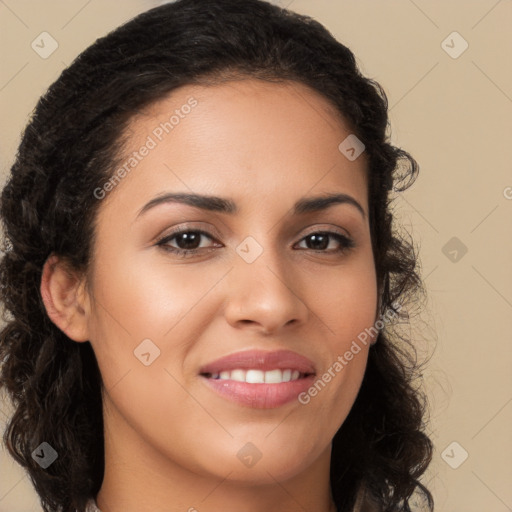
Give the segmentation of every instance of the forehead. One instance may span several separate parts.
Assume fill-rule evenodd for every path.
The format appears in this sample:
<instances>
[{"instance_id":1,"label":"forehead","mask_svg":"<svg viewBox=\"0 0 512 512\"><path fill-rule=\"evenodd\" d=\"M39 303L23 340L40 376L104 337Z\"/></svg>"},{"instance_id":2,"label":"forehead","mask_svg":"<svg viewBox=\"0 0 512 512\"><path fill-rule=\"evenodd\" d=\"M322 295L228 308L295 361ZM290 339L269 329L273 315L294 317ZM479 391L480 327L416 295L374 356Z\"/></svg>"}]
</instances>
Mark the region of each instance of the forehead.
<instances>
[{"instance_id":1,"label":"forehead","mask_svg":"<svg viewBox=\"0 0 512 512\"><path fill-rule=\"evenodd\" d=\"M125 191L124 197L132 193L148 197L158 191L175 189L235 197L256 197L263 198L305 195L308 191L323 192L334 188L357 196L362 205L366 205L366 159L364 153L355 161L348 160L338 147L352 132L349 125L328 99L306 85L295 82L268 82L252 78L226 82L212 86L188 85L179 88L133 117L125 134L124 164L131 158L133 166L116 188Z\"/></svg>"}]
</instances>

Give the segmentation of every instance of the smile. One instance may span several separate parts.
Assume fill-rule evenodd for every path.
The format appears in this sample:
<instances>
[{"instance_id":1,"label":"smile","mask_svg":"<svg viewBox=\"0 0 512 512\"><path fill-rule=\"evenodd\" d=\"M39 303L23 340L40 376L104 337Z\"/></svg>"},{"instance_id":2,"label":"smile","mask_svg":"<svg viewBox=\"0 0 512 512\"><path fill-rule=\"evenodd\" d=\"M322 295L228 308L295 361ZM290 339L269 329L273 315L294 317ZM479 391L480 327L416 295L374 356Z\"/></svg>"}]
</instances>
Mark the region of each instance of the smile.
<instances>
[{"instance_id":1,"label":"smile","mask_svg":"<svg viewBox=\"0 0 512 512\"><path fill-rule=\"evenodd\" d=\"M273 384L298 380L298 379L307 375L296 370L292 369L276 369L265 371L254 369L244 370L246 369L235 369L230 371L226 370L219 373L209 374L204 375L212 379L225 380L230 380L255 384L256 383L266 383Z\"/></svg>"},{"instance_id":2,"label":"smile","mask_svg":"<svg viewBox=\"0 0 512 512\"><path fill-rule=\"evenodd\" d=\"M221 358L202 367L199 371L199 375L208 388L216 394L229 401L247 407L263 409L272 409L297 400L298 395L310 387L316 374L315 366L311 360L294 352L286 350L268 351L253 350L238 352Z\"/></svg>"}]
</instances>

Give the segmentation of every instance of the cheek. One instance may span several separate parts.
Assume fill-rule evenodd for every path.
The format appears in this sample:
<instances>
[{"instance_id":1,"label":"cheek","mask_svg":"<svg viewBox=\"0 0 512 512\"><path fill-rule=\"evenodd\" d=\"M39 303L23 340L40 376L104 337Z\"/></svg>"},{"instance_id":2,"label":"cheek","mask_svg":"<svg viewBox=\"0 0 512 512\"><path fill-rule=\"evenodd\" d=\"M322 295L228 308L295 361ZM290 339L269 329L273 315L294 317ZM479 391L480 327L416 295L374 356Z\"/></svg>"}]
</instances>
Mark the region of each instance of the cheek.
<instances>
[{"instance_id":1,"label":"cheek","mask_svg":"<svg viewBox=\"0 0 512 512\"><path fill-rule=\"evenodd\" d=\"M333 425L341 424L348 413L357 395L365 372L370 344L375 333L374 327L376 319L377 296L376 276L372 257L362 258L345 268L341 268L335 276L317 281L318 286L317 291L318 300L315 302L314 311L326 327L324 339L325 354L324 365L314 386L303 396L302 403L322 402L338 414L332 415Z\"/></svg>"},{"instance_id":2,"label":"cheek","mask_svg":"<svg viewBox=\"0 0 512 512\"><path fill-rule=\"evenodd\" d=\"M205 293L219 278L212 272L202 272L198 269L184 269L184 265L166 265L163 259L148 262L148 258L127 255L118 257L115 265L103 265L96 270L95 277L96 288L95 299L104 307L99 309L100 316L105 317L105 326L131 334L135 338L162 338L176 324L191 312L191 308L201 300Z\"/></svg>"},{"instance_id":3,"label":"cheek","mask_svg":"<svg viewBox=\"0 0 512 512\"><path fill-rule=\"evenodd\" d=\"M90 337L106 387L112 386L130 371L132 375L149 367L144 366L144 358L149 359L151 368L166 367L176 374L180 374L187 353L206 327L216 307L204 296L217 283L226 270L203 267L202 272L196 265L168 265L163 258L150 264L143 257L123 256L118 251L115 263L107 257L108 252L105 247L104 256L98 255L94 276L93 312L89 323ZM149 385L155 387L154 379Z\"/></svg>"},{"instance_id":4,"label":"cheek","mask_svg":"<svg viewBox=\"0 0 512 512\"><path fill-rule=\"evenodd\" d=\"M351 262L345 267L340 267L335 274L326 275L317 282L317 307L315 311L325 322L337 346L338 351L342 349L360 334L375 323L378 297L377 292L376 275L372 256L365 256ZM311 291L310 296L314 296Z\"/></svg>"}]
</instances>

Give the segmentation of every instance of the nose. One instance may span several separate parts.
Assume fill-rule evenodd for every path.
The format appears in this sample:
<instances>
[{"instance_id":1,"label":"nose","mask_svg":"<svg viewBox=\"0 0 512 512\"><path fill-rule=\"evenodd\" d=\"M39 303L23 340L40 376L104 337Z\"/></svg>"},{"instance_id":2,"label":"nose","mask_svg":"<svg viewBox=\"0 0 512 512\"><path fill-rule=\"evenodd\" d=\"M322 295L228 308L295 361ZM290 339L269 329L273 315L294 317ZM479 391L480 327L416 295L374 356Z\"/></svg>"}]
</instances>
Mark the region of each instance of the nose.
<instances>
[{"instance_id":1,"label":"nose","mask_svg":"<svg viewBox=\"0 0 512 512\"><path fill-rule=\"evenodd\" d=\"M292 268L272 251L266 249L257 260L249 264L240 258L235 262L235 267L229 274L229 281L226 286L228 296L225 311L225 316L229 324L238 329L245 326L266 335L274 333L286 327L297 326L305 323L309 313L307 298L301 296L300 283Z\"/></svg>"}]
</instances>

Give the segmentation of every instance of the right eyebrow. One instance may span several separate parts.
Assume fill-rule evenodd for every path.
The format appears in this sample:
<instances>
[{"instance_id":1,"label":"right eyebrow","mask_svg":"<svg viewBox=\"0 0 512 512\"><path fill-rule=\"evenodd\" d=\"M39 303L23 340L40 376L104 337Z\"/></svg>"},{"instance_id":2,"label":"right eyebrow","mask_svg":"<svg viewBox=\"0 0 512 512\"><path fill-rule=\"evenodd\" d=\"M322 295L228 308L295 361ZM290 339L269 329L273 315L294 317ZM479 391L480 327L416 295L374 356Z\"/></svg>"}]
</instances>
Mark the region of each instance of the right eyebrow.
<instances>
[{"instance_id":1,"label":"right eyebrow","mask_svg":"<svg viewBox=\"0 0 512 512\"><path fill-rule=\"evenodd\" d=\"M179 203L188 205L205 210L229 214L235 214L239 212L239 208L232 199L215 196L211 196L188 193L165 193L154 198L141 208L137 215L137 218L149 210L161 204L170 203ZM320 211L337 204L348 204L354 206L361 214L364 220L366 218L366 214L363 208L357 200L348 194L340 193L334 194L326 194L318 196L301 198L293 205L293 214L298 215Z\"/></svg>"}]
</instances>

